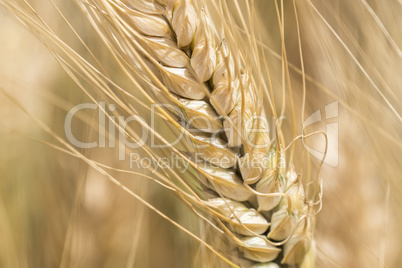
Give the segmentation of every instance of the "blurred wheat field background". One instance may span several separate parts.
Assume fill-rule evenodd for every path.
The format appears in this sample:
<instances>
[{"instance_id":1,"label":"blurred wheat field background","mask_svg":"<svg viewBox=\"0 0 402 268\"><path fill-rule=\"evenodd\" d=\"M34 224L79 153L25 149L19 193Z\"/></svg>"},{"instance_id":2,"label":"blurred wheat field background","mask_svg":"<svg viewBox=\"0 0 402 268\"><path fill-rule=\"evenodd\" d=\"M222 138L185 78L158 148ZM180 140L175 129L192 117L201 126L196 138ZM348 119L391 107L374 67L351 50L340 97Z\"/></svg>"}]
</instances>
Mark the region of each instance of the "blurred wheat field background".
<instances>
[{"instance_id":1,"label":"blurred wheat field background","mask_svg":"<svg viewBox=\"0 0 402 268\"><path fill-rule=\"evenodd\" d=\"M51 146L59 141L42 129L35 117L46 125L57 135L65 139L64 122L67 113L75 104L92 102L62 68L45 46L6 9L0 8L0 102L0 267L228 267L194 239L112 183L103 175L83 161ZM402 2L394 0L380 1L308 1L296 1L297 13L296 18L292 1L283 1L284 35L295 109L298 118L302 118L303 79L302 68L306 75L306 96L305 119L317 111L321 111L322 122L309 126L308 131L325 130L328 124L338 123L337 148L328 148L338 160L338 165L324 164L319 175L323 180L323 207L315 222L316 267L402 267L402 180L401 154L402 150L402 52ZM122 184L187 229L204 239L226 240L222 235L210 229L174 194L155 182L144 177L118 171L128 166L117 159L117 148L96 148L81 151L87 158L117 169L107 171ZM262 33L264 55L270 66L270 73L275 93L280 101L282 83L281 41L274 0L250 0ZM54 1L67 20L83 39L102 66L121 86L129 89L132 94L142 98L122 74L113 58L75 2ZM80 54L96 63L49 1L32 1L30 4L59 37ZM89 111L74 126L74 135L88 141L98 138L96 125L97 111ZM338 101L338 116L325 120L325 106ZM313 137L306 144L320 151L325 144L323 139ZM297 23L299 24L303 66L300 59ZM152 176L151 172L135 169L130 170ZM294 137L289 130L285 135L288 142ZM290 129L290 120L284 120L284 129ZM301 135L302 122L298 122L297 131ZM242 8L246 1L238 1ZM292 110L287 105L286 115ZM167 131L161 126L160 132Z\"/></svg>"}]
</instances>

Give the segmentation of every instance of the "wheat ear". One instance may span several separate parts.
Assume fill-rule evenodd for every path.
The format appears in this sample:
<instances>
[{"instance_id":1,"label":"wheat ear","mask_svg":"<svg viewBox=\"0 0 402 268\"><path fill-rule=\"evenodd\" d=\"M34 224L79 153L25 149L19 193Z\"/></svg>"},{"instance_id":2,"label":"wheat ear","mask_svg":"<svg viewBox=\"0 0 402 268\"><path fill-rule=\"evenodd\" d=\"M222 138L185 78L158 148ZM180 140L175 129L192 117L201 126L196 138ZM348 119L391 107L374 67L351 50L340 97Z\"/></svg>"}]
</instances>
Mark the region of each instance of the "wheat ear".
<instances>
[{"instance_id":1,"label":"wheat ear","mask_svg":"<svg viewBox=\"0 0 402 268\"><path fill-rule=\"evenodd\" d=\"M197 165L198 169L205 175L206 179L201 179L202 185L213 192L205 201L206 206L236 244L243 257L257 263L267 263L268 267L275 267L270 262L294 265L302 262L311 244L311 224L307 216L309 207L305 202L303 186L291 166L286 173L286 167L278 165L284 162L284 155L278 143L272 143L266 131L266 112L257 98L256 87L247 69L238 65L230 48L223 37L218 38L216 31L205 9L196 7L191 1L149 1L139 0L130 2L112 1L115 12L125 19L127 27L136 41L136 45L142 56L154 66L167 90L163 90L163 95L182 110L186 121L200 132L190 134L196 154L211 165ZM217 132L224 132L226 137L218 138ZM107 4L99 1L98 7ZM241 176L235 171L238 166ZM252 132L251 128L260 130Z\"/></svg>"}]
</instances>

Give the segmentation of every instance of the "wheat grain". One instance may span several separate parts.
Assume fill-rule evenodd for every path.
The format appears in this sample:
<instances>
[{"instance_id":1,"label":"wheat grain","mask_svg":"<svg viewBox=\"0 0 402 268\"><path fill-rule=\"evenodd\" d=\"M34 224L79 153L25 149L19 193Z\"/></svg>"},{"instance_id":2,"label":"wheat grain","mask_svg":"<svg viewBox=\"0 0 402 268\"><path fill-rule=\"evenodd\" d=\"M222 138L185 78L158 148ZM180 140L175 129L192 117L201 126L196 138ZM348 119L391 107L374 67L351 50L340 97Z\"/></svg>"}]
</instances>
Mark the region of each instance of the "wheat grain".
<instances>
[{"instance_id":1,"label":"wheat grain","mask_svg":"<svg viewBox=\"0 0 402 268\"><path fill-rule=\"evenodd\" d=\"M262 234L268 230L269 224L267 220L262 215L252 208L247 208L244 204L228 199L217 198L208 200L208 206L212 207L221 214L220 217L224 220L228 222L233 230L237 233L244 235L252 235L251 231L258 234Z\"/></svg>"}]
</instances>

